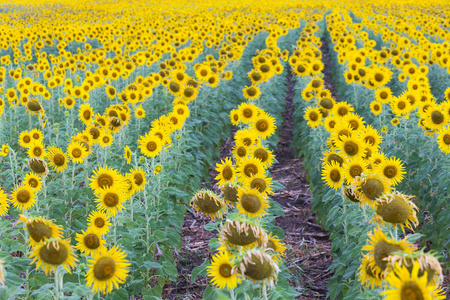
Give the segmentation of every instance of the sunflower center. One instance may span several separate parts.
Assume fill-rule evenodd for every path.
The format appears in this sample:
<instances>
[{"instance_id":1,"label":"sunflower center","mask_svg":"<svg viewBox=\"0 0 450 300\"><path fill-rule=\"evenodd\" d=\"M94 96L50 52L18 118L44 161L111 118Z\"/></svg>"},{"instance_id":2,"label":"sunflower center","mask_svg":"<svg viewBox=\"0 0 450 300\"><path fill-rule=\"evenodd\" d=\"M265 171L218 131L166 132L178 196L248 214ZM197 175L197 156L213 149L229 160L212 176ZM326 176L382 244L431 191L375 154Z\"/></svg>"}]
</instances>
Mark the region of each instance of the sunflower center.
<instances>
[{"instance_id":1,"label":"sunflower center","mask_svg":"<svg viewBox=\"0 0 450 300\"><path fill-rule=\"evenodd\" d=\"M270 67L267 65L265 64L261 66L260 69L263 73L266 73L270 71Z\"/></svg>"},{"instance_id":2,"label":"sunflower center","mask_svg":"<svg viewBox=\"0 0 450 300\"><path fill-rule=\"evenodd\" d=\"M248 108L243 110L243 115L247 118L251 118L253 114L253 111L250 109Z\"/></svg>"},{"instance_id":3,"label":"sunflower center","mask_svg":"<svg viewBox=\"0 0 450 300\"><path fill-rule=\"evenodd\" d=\"M400 109L404 109L406 107L406 103L402 101L399 101L397 105L398 108Z\"/></svg>"},{"instance_id":4,"label":"sunflower center","mask_svg":"<svg viewBox=\"0 0 450 300\"><path fill-rule=\"evenodd\" d=\"M402 198L398 196L394 196L391 202L382 204L377 207L377 214L381 216L384 221L392 223L404 223L407 221L410 214L410 209L407 201Z\"/></svg>"},{"instance_id":5,"label":"sunflower center","mask_svg":"<svg viewBox=\"0 0 450 300\"><path fill-rule=\"evenodd\" d=\"M266 258L261 258L253 254L252 255L252 256L249 263L247 263L245 267L246 267L245 275L255 280L263 280L270 277L272 273L273 272L272 267L269 262Z\"/></svg>"},{"instance_id":6,"label":"sunflower center","mask_svg":"<svg viewBox=\"0 0 450 300\"><path fill-rule=\"evenodd\" d=\"M169 86L170 90L175 93L179 92L180 88L180 85L179 84L175 82L171 82Z\"/></svg>"},{"instance_id":7,"label":"sunflower center","mask_svg":"<svg viewBox=\"0 0 450 300\"><path fill-rule=\"evenodd\" d=\"M203 77L204 76L208 75L208 71L204 69L203 70L202 69L200 73Z\"/></svg>"},{"instance_id":8,"label":"sunflower center","mask_svg":"<svg viewBox=\"0 0 450 300\"><path fill-rule=\"evenodd\" d=\"M309 114L309 118L311 121L315 121L318 120L319 116L316 112L310 112Z\"/></svg>"},{"instance_id":9,"label":"sunflower center","mask_svg":"<svg viewBox=\"0 0 450 300\"><path fill-rule=\"evenodd\" d=\"M247 90L247 94L251 97L255 96L257 93L256 89L252 87L248 89Z\"/></svg>"},{"instance_id":10,"label":"sunflower center","mask_svg":"<svg viewBox=\"0 0 450 300\"><path fill-rule=\"evenodd\" d=\"M17 194L17 200L21 203L26 203L30 201L31 197L31 195L29 191L25 190L19 190Z\"/></svg>"},{"instance_id":11,"label":"sunflower center","mask_svg":"<svg viewBox=\"0 0 450 300\"><path fill-rule=\"evenodd\" d=\"M115 262L112 258L108 257L101 257L97 262L94 267L94 277L98 280L102 281L107 280L114 276L116 269L116 264Z\"/></svg>"},{"instance_id":12,"label":"sunflower center","mask_svg":"<svg viewBox=\"0 0 450 300\"><path fill-rule=\"evenodd\" d=\"M359 128L359 122L355 120L351 120L348 122L350 125L350 127L356 130Z\"/></svg>"},{"instance_id":13,"label":"sunflower center","mask_svg":"<svg viewBox=\"0 0 450 300\"><path fill-rule=\"evenodd\" d=\"M302 65L298 65L297 67L297 71L300 73L304 73L306 70L304 66Z\"/></svg>"},{"instance_id":14,"label":"sunflower center","mask_svg":"<svg viewBox=\"0 0 450 300\"><path fill-rule=\"evenodd\" d=\"M151 142L148 142L146 146L149 151L155 151L157 148L157 144L153 141L149 141Z\"/></svg>"},{"instance_id":15,"label":"sunflower center","mask_svg":"<svg viewBox=\"0 0 450 300\"><path fill-rule=\"evenodd\" d=\"M442 137L443 142L447 145L450 145L450 134L444 134L443 139Z\"/></svg>"},{"instance_id":16,"label":"sunflower center","mask_svg":"<svg viewBox=\"0 0 450 300\"><path fill-rule=\"evenodd\" d=\"M38 147L37 147L33 149L33 154L36 156L41 156L42 154L42 149Z\"/></svg>"},{"instance_id":17,"label":"sunflower center","mask_svg":"<svg viewBox=\"0 0 450 300\"><path fill-rule=\"evenodd\" d=\"M144 182L144 179L142 175L143 174L138 173L134 174L134 176L135 184L139 186Z\"/></svg>"},{"instance_id":18,"label":"sunflower center","mask_svg":"<svg viewBox=\"0 0 450 300\"><path fill-rule=\"evenodd\" d=\"M78 158L81 157L82 153L82 151L78 148L76 148L72 150L72 155L74 158Z\"/></svg>"},{"instance_id":19,"label":"sunflower center","mask_svg":"<svg viewBox=\"0 0 450 300\"><path fill-rule=\"evenodd\" d=\"M186 88L184 91L184 95L189 98L190 97L194 94L194 90L191 88Z\"/></svg>"},{"instance_id":20,"label":"sunflower center","mask_svg":"<svg viewBox=\"0 0 450 300\"><path fill-rule=\"evenodd\" d=\"M421 288L414 282L407 282L402 285L401 290L401 299L416 300L423 300L424 298Z\"/></svg>"},{"instance_id":21,"label":"sunflower center","mask_svg":"<svg viewBox=\"0 0 450 300\"><path fill-rule=\"evenodd\" d=\"M93 127L95 128L91 128L89 131L89 132L93 138L93 139L97 139L100 135L100 131L97 128Z\"/></svg>"},{"instance_id":22,"label":"sunflower center","mask_svg":"<svg viewBox=\"0 0 450 300\"><path fill-rule=\"evenodd\" d=\"M32 188L36 188L39 184L39 182L34 178L32 178L28 181L28 185L32 187Z\"/></svg>"},{"instance_id":23,"label":"sunflower center","mask_svg":"<svg viewBox=\"0 0 450 300\"><path fill-rule=\"evenodd\" d=\"M32 160L30 164L30 168L35 172L38 173L42 173L46 172L46 166L44 161L42 160L38 160L34 159L36 160Z\"/></svg>"},{"instance_id":24,"label":"sunflower center","mask_svg":"<svg viewBox=\"0 0 450 300\"><path fill-rule=\"evenodd\" d=\"M31 101L29 102L28 102L27 106L29 110L35 112L40 110L41 108L41 106L38 101Z\"/></svg>"},{"instance_id":25,"label":"sunflower center","mask_svg":"<svg viewBox=\"0 0 450 300\"><path fill-rule=\"evenodd\" d=\"M237 188L229 184L221 187L224 198L226 200L233 203L238 201L238 192Z\"/></svg>"},{"instance_id":26,"label":"sunflower center","mask_svg":"<svg viewBox=\"0 0 450 300\"><path fill-rule=\"evenodd\" d=\"M319 88L321 85L321 81L319 80L313 80L312 85L313 88Z\"/></svg>"},{"instance_id":27,"label":"sunflower center","mask_svg":"<svg viewBox=\"0 0 450 300\"><path fill-rule=\"evenodd\" d=\"M250 176L258 173L258 167L254 164L250 163L250 164L245 165L244 170L244 172L247 177L252 177Z\"/></svg>"},{"instance_id":28,"label":"sunflower center","mask_svg":"<svg viewBox=\"0 0 450 300\"><path fill-rule=\"evenodd\" d=\"M119 198L117 194L115 193L107 193L104 197L104 199L103 200L105 205L109 207L115 207L119 202Z\"/></svg>"},{"instance_id":29,"label":"sunflower center","mask_svg":"<svg viewBox=\"0 0 450 300\"><path fill-rule=\"evenodd\" d=\"M222 175L224 179L228 181L229 180L233 177L233 171L230 166L225 166L223 170L222 171Z\"/></svg>"},{"instance_id":30,"label":"sunflower center","mask_svg":"<svg viewBox=\"0 0 450 300\"><path fill-rule=\"evenodd\" d=\"M256 213L260 210L261 206L261 202L258 196L249 194L243 194L241 198L241 204L245 211L252 213Z\"/></svg>"},{"instance_id":31,"label":"sunflower center","mask_svg":"<svg viewBox=\"0 0 450 300\"><path fill-rule=\"evenodd\" d=\"M246 138L243 139L243 144L247 145L245 146L250 146L252 143L253 142L251 138L246 137Z\"/></svg>"},{"instance_id":32,"label":"sunflower center","mask_svg":"<svg viewBox=\"0 0 450 300\"><path fill-rule=\"evenodd\" d=\"M219 270L220 275L227 278L231 276L232 266L228 264L225 263L225 264L220 265Z\"/></svg>"},{"instance_id":33,"label":"sunflower center","mask_svg":"<svg viewBox=\"0 0 450 300\"><path fill-rule=\"evenodd\" d=\"M87 248L92 249L97 249L100 245L100 241L97 235L92 233L90 233L84 237L84 244Z\"/></svg>"},{"instance_id":34,"label":"sunflower center","mask_svg":"<svg viewBox=\"0 0 450 300\"><path fill-rule=\"evenodd\" d=\"M388 93L383 91L383 92L380 93L380 98L382 99L386 99L388 97Z\"/></svg>"},{"instance_id":35,"label":"sunflower center","mask_svg":"<svg viewBox=\"0 0 450 300\"><path fill-rule=\"evenodd\" d=\"M346 141L344 144L344 150L349 156L353 156L357 154L359 150L359 148L357 144L355 142L351 141Z\"/></svg>"},{"instance_id":36,"label":"sunflower center","mask_svg":"<svg viewBox=\"0 0 450 300\"><path fill-rule=\"evenodd\" d=\"M257 239L252 229L250 228L249 227L247 231L242 229L238 232L236 228L231 225L228 225L228 230L230 234L226 233L226 237L230 243L237 245L243 246L248 245L256 241Z\"/></svg>"},{"instance_id":37,"label":"sunflower center","mask_svg":"<svg viewBox=\"0 0 450 300\"><path fill-rule=\"evenodd\" d=\"M382 82L384 79L384 75L380 73L377 73L374 77L375 81L380 82Z\"/></svg>"},{"instance_id":38,"label":"sunflower center","mask_svg":"<svg viewBox=\"0 0 450 300\"><path fill-rule=\"evenodd\" d=\"M330 179L334 182L339 182L341 179L341 175L339 171L340 170L334 169L332 171L331 169L330 175L329 173Z\"/></svg>"},{"instance_id":39,"label":"sunflower center","mask_svg":"<svg viewBox=\"0 0 450 300\"><path fill-rule=\"evenodd\" d=\"M34 221L30 224L27 224L27 229L29 233L29 234L36 242L40 242L41 240L50 238L52 234L52 230L51 227L39 221Z\"/></svg>"},{"instance_id":40,"label":"sunflower center","mask_svg":"<svg viewBox=\"0 0 450 300\"><path fill-rule=\"evenodd\" d=\"M261 193L263 193L266 189L267 185L265 180L261 178L255 178L251 181L250 185L252 189L256 188Z\"/></svg>"},{"instance_id":41,"label":"sunflower center","mask_svg":"<svg viewBox=\"0 0 450 300\"><path fill-rule=\"evenodd\" d=\"M433 111L431 114L431 119L433 123L437 125L441 124L444 120L444 117L442 113L438 111Z\"/></svg>"},{"instance_id":42,"label":"sunflower center","mask_svg":"<svg viewBox=\"0 0 450 300\"><path fill-rule=\"evenodd\" d=\"M91 115L90 111L88 110L87 110L83 112L83 116L85 120L86 118L86 120L90 119Z\"/></svg>"},{"instance_id":43,"label":"sunflower center","mask_svg":"<svg viewBox=\"0 0 450 300\"><path fill-rule=\"evenodd\" d=\"M50 242L41 248L39 253L39 257L45 262L49 264L55 265L59 265L65 262L68 256L68 252L66 247L63 245L56 242L58 246L55 247L55 242Z\"/></svg>"},{"instance_id":44,"label":"sunflower center","mask_svg":"<svg viewBox=\"0 0 450 300\"><path fill-rule=\"evenodd\" d=\"M258 81L261 80L261 75L257 73L252 73L252 74L251 76L254 81Z\"/></svg>"},{"instance_id":45,"label":"sunflower center","mask_svg":"<svg viewBox=\"0 0 450 300\"><path fill-rule=\"evenodd\" d=\"M358 165L352 165L349 170L350 175L353 177L360 176L363 171L362 167Z\"/></svg>"},{"instance_id":46,"label":"sunflower center","mask_svg":"<svg viewBox=\"0 0 450 300\"><path fill-rule=\"evenodd\" d=\"M106 187L111 187L113 184L113 179L110 175L106 174L102 174L98 177L97 181L98 185L102 188L104 189Z\"/></svg>"},{"instance_id":47,"label":"sunflower center","mask_svg":"<svg viewBox=\"0 0 450 300\"><path fill-rule=\"evenodd\" d=\"M402 247L398 245L392 244L389 243L383 240L380 240L374 247L374 259L377 265L383 270L385 270L388 264L384 259L388 257L391 253L402 250Z\"/></svg>"},{"instance_id":48,"label":"sunflower center","mask_svg":"<svg viewBox=\"0 0 450 300\"><path fill-rule=\"evenodd\" d=\"M343 160L339 155L335 154L331 154L328 158L327 160L331 165L332 161L338 162L337 163L341 166L343 162Z\"/></svg>"},{"instance_id":49,"label":"sunflower center","mask_svg":"<svg viewBox=\"0 0 450 300\"><path fill-rule=\"evenodd\" d=\"M268 240L267 246L268 250L269 248L273 250L275 253L277 250L276 244L271 240Z\"/></svg>"},{"instance_id":50,"label":"sunflower center","mask_svg":"<svg viewBox=\"0 0 450 300\"><path fill-rule=\"evenodd\" d=\"M215 197L212 196L206 193L201 195L201 196L196 198L195 202L202 212L213 214L220 210L222 206L219 201L216 201Z\"/></svg>"},{"instance_id":51,"label":"sunflower center","mask_svg":"<svg viewBox=\"0 0 450 300\"><path fill-rule=\"evenodd\" d=\"M101 228L105 226L105 224L106 224L104 219L99 217L95 219L94 222L95 226L99 228Z\"/></svg>"},{"instance_id":52,"label":"sunflower center","mask_svg":"<svg viewBox=\"0 0 450 300\"><path fill-rule=\"evenodd\" d=\"M28 143L32 140L31 139L30 136L24 136L22 139L23 142Z\"/></svg>"},{"instance_id":53,"label":"sunflower center","mask_svg":"<svg viewBox=\"0 0 450 300\"><path fill-rule=\"evenodd\" d=\"M348 112L348 108L344 107L340 107L337 111L340 116L344 116L344 115L348 114L349 110Z\"/></svg>"},{"instance_id":54,"label":"sunflower center","mask_svg":"<svg viewBox=\"0 0 450 300\"><path fill-rule=\"evenodd\" d=\"M326 98L324 98L320 101L320 105L324 108L327 109L331 109L333 107L333 103L330 99Z\"/></svg>"},{"instance_id":55,"label":"sunflower center","mask_svg":"<svg viewBox=\"0 0 450 300\"><path fill-rule=\"evenodd\" d=\"M247 150L246 151L245 147L241 146L237 148L236 152L239 157L243 157L246 156Z\"/></svg>"},{"instance_id":56,"label":"sunflower center","mask_svg":"<svg viewBox=\"0 0 450 300\"><path fill-rule=\"evenodd\" d=\"M390 179L395 177L397 175L397 171L398 172L396 167L394 166L388 166L384 168L383 173L386 177Z\"/></svg>"},{"instance_id":57,"label":"sunflower center","mask_svg":"<svg viewBox=\"0 0 450 300\"><path fill-rule=\"evenodd\" d=\"M263 149L258 149L254 151L254 157L260 159L263 163L267 161L269 157L269 156L267 151Z\"/></svg>"},{"instance_id":58,"label":"sunflower center","mask_svg":"<svg viewBox=\"0 0 450 300\"><path fill-rule=\"evenodd\" d=\"M381 181L375 179L369 178L362 186L362 190L368 199L375 200L382 195L384 191L384 187Z\"/></svg>"},{"instance_id":59,"label":"sunflower center","mask_svg":"<svg viewBox=\"0 0 450 300\"><path fill-rule=\"evenodd\" d=\"M369 143L371 145L375 145L376 140L375 139L373 136L368 136L364 138L364 142Z\"/></svg>"}]
</instances>

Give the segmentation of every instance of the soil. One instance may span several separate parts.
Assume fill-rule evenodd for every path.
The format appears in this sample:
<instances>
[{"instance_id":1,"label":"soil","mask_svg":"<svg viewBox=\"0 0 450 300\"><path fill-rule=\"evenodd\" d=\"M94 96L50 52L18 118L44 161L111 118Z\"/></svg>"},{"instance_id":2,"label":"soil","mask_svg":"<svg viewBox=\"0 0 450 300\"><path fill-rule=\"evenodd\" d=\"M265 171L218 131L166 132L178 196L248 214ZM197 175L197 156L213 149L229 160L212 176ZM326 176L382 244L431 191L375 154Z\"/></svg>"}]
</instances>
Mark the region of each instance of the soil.
<instances>
[{"instance_id":1,"label":"soil","mask_svg":"<svg viewBox=\"0 0 450 300\"><path fill-rule=\"evenodd\" d=\"M284 121L280 130L280 142L276 151L276 157L279 162L270 171L274 180L282 184L285 188L272 193L272 199L280 204L283 208L285 215L275 218L276 225L282 228L286 235L284 241L288 247L285 257L285 263L292 276L290 280L291 286L301 294L298 299L326 299L328 278L334 273L327 271L332 261L331 250L331 243L328 235L316 222L316 217L311 208L309 188L302 166L301 159L294 158L294 151L289 147L292 141L293 111L293 105L292 100L294 83L291 74L288 74L288 92L286 98L286 111L283 116ZM178 254L178 260L177 267L179 274L177 282L165 285L163 299L201 299L203 291L208 284L208 280L203 277L198 277L195 282L191 284L191 273L195 266L201 265L206 258L211 259L208 243L211 238L217 237L217 232L208 232L202 228L210 222L209 218L200 215L196 216L189 212L185 215L182 237L182 247ZM221 150L221 159L225 158L231 151L234 133L237 128L232 128L231 138L227 140ZM204 182L205 188L212 188L215 192L219 192L214 184L217 173L212 166L210 172L210 182Z\"/></svg>"}]
</instances>

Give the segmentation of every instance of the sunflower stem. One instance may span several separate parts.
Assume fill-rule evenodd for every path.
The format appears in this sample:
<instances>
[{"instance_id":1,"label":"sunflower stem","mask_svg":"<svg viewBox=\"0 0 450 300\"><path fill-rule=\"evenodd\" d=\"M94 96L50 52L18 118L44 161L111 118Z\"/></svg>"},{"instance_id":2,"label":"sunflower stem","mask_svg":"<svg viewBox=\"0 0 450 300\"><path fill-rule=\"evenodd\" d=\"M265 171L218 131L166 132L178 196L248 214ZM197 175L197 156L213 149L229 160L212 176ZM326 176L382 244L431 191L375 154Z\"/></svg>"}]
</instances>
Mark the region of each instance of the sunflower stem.
<instances>
[{"instance_id":1,"label":"sunflower stem","mask_svg":"<svg viewBox=\"0 0 450 300\"><path fill-rule=\"evenodd\" d=\"M267 291L266 286L264 283L262 289L263 295L263 299L266 300L268 299L267 295Z\"/></svg>"},{"instance_id":2,"label":"sunflower stem","mask_svg":"<svg viewBox=\"0 0 450 300\"><path fill-rule=\"evenodd\" d=\"M59 300L60 297L59 292L59 279L58 266L55 271L54 279L55 285L54 289L55 293L55 299L58 300Z\"/></svg>"}]
</instances>

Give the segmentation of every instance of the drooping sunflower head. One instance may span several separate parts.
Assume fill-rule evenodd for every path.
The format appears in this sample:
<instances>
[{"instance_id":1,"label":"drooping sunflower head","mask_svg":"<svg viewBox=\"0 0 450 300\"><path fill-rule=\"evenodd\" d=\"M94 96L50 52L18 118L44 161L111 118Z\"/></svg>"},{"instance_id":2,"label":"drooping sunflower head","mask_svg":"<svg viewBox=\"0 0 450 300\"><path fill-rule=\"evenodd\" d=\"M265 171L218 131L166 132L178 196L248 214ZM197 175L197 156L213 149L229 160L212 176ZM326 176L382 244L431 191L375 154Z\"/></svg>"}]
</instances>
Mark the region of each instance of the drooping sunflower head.
<instances>
[{"instance_id":1,"label":"drooping sunflower head","mask_svg":"<svg viewBox=\"0 0 450 300\"><path fill-rule=\"evenodd\" d=\"M246 276L250 280L254 282L266 282L270 288L274 288L274 284L277 280L277 275L280 270L277 264L269 253L266 249L260 248L262 249L251 249L246 251L239 266L240 273Z\"/></svg>"},{"instance_id":2,"label":"drooping sunflower head","mask_svg":"<svg viewBox=\"0 0 450 300\"><path fill-rule=\"evenodd\" d=\"M222 185L221 184L220 188L223 195L224 200L229 204L232 206L234 206L238 201L238 185L234 183L227 183Z\"/></svg>"},{"instance_id":3,"label":"drooping sunflower head","mask_svg":"<svg viewBox=\"0 0 450 300\"><path fill-rule=\"evenodd\" d=\"M62 238L62 227L58 225L53 224L53 222L47 220L43 217L38 217L34 218L32 217L28 218L21 214L19 217L19 223L24 223L25 225L24 230L27 230L30 236L29 241L29 246L34 247L38 245L39 243L52 238Z\"/></svg>"},{"instance_id":4,"label":"drooping sunflower head","mask_svg":"<svg viewBox=\"0 0 450 300\"><path fill-rule=\"evenodd\" d=\"M204 189L206 190L201 190L195 194L191 200L190 204L197 212L207 216L212 219L221 218L223 214L226 210L226 205L219 195L215 194L213 191Z\"/></svg>"},{"instance_id":5,"label":"drooping sunflower head","mask_svg":"<svg viewBox=\"0 0 450 300\"><path fill-rule=\"evenodd\" d=\"M384 279L387 273L378 268L374 259L373 256L364 255L361 260L361 264L358 270L358 279L364 286L372 288L381 287Z\"/></svg>"},{"instance_id":6,"label":"drooping sunflower head","mask_svg":"<svg viewBox=\"0 0 450 300\"><path fill-rule=\"evenodd\" d=\"M240 247L251 248L258 243L264 246L266 246L268 242L268 237L266 233L262 227L253 224L248 222L236 220L226 220L225 224L222 228L219 234L220 235L220 239L225 247L230 248L236 248Z\"/></svg>"},{"instance_id":7,"label":"drooping sunflower head","mask_svg":"<svg viewBox=\"0 0 450 300\"><path fill-rule=\"evenodd\" d=\"M73 248L70 244L70 239L64 240L60 238L57 239L52 239L43 241L33 248L33 252L30 254L30 258L34 258L33 259L32 263L36 262L36 267L38 268L42 267L43 270L46 275L49 275L58 268L61 264L67 272L71 274L71 268L74 268L76 263L78 260L75 255Z\"/></svg>"},{"instance_id":8,"label":"drooping sunflower head","mask_svg":"<svg viewBox=\"0 0 450 300\"><path fill-rule=\"evenodd\" d=\"M391 191L391 182L377 173L368 173L367 175L359 176L353 179L352 186L353 192L358 199L362 205L367 205L374 208L376 204L376 200Z\"/></svg>"},{"instance_id":9,"label":"drooping sunflower head","mask_svg":"<svg viewBox=\"0 0 450 300\"><path fill-rule=\"evenodd\" d=\"M36 157L34 157L30 159L28 164L31 170L37 174L42 177L46 177L49 171L47 165L47 164L43 159Z\"/></svg>"},{"instance_id":10,"label":"drooping sunflower head","mask_svg":"<svg viewBox=\"0 0 450 300\"><path fill-rule=\"evenodd\" d=\"M270 233L268 237L268 243L266 248L267 252L272 253L273 253L272 259L273 258L277 264L281 262L287 248L286 247L282 240L272 233Z\"/></svg>"},{"instance_id":11,"label":"drooping sunflower head","mask_svg":"<svg viewBox=\"0 0 450 300\"><path fill-rule=\"evenodd\" d=\"M385 222L390 223L395 227L400 226L400 227L404 233L404 227L408 228L412 231L414 231L414 227L418 225L418 221L416 213L418 209L416 205L411 201L412 196L408 196L401 193L397 191L392 193L386 194L378 199L375 204L376 208L376 212L373 220L380 224L384 224Z\"/></svg>"}]
</instances>

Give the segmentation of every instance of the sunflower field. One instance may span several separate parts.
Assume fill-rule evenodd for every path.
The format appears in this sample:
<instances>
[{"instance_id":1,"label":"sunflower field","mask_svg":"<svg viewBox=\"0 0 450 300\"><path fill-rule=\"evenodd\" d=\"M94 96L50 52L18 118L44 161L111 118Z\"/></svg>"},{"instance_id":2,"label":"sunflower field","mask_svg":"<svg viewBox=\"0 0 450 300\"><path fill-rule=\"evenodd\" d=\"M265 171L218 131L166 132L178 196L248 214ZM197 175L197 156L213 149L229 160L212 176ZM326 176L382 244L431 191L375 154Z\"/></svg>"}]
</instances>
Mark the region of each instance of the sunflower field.
<instances>
[{"instance_id":1,"label":"sunflower field","mask_svg":"<svg viewBox=\"0 0 450 300\"><path fill-rule=\"evenodd\" d=\"M448 299L450 291L450 4L443 0L418 1L404 0L383 1L365 0L220 1L69 0L0 0L0 299L326 299ZM286 224L294 221L284 214L300 207L279 201L287 187L272 178L290 164L280 156L282 144L288 143L297 160L301 160L308 194L307 204L314 213L312 226L326 233L331 263L309 285L325 280L326 289L321 297L308 295L301 265L302 257L293 259L293 252L306 241L298 222L293 224L294 232ZM187 217L208 237L204 251L187 253L199 256L200 263L189 266L188 284L198 283L198 294L172 293L181 279L180 251L191 246L184 235ZM289 142L281 131L291 134Z\"/></svg>"}]
</instances>

